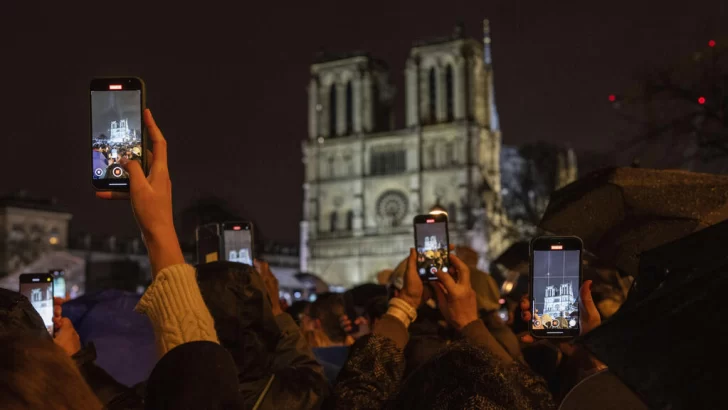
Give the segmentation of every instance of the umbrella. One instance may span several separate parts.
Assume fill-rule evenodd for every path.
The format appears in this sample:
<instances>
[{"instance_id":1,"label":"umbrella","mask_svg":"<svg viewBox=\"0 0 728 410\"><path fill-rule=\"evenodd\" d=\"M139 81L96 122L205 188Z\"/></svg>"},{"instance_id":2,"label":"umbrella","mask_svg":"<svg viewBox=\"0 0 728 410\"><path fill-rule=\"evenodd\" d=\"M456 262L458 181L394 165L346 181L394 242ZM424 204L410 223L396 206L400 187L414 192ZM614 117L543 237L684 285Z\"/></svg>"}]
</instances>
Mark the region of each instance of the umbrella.
<instances>
[{"instance_id":1,"label":"umbrella","mask_svg":"<svg viewBox=\"0 0 728 410\"><path fill-rule=\"evenodd\" d=\"M541 228L552 233L562 235L575 235L581 237L586 247L604 261L610 262L622 272L633 275L637 272L639 254L719 222L728 218L728 176L704 174L675 170L658 170L634 168L610 168L595 172L553 193L549 204L540 224Z\"/></svg>"},{"instance_id":2,"label":"umbrella","mask_svg":"<svg viewBox=\"0 0 728 410\"><path fill-rule=\"evenodd\" d=\"M388 296L387 287L383 285L368 283L360 285L354 287L346 292L351 294L353 306L365 307L369 301L379 296Z\"/></svg>"},{"instance_id":3,"label":"umbrella","mask_svg":"<svg viewBox=\"0 0 728 410\"><path fill-rule=\"evenodd\" d=\"M119 382L130 386L146 380L157 360L153 329L147 317L132 311L140 298L138 294L117 290L106 290L100 292L88 294L63 304L63 315L71 320L81 339L82 345L93 341L97 352L96 364L105 370Z\"/></svg>"},{"instance_id":4,"label":"umbrella","mask_svg":"<svg viewBox=\"0 0 728 410\"><path fill-rule=\"evenodd\" d=\"M725 378L722 355L725 344L721 342L721 326L726 316L726 307L723 301L728 282L728 255L725 251L725 239L728 235L728 220L645 253L641 258L640 271L626 303L613 317L581 338L581 342L616 375L652 408L690 409L695 408L726 408L725 394L722 390Z\"/></svg>"}]
</instances>

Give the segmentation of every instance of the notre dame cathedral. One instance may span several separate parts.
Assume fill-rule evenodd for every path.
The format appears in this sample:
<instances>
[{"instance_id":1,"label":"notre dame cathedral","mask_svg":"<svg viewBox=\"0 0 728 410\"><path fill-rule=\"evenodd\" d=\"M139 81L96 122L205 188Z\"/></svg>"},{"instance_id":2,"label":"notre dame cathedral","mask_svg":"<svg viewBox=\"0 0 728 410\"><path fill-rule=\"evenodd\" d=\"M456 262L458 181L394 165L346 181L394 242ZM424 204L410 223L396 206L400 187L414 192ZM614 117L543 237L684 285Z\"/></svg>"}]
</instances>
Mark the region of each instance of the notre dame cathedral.
<instances>
[{"instance_id":1,"label":"notre dame cathedral","mask_svg":"<svg viewBox=\"0 0 728 410\"><path fill-rule=\"evenodd\" d=\"M460 28L450 37L416 43L410 50L405 72L406 128L393 130L394 90L390 83L386 64L364 53L323 56L311 66L311 78L308 88L309 137L303 144L303 160L305 167L303 218L301 225L301 271L318 274L331 285L345 286L372 281L378 271L395 267L414 245L412 220L415 215L427 213L436 206L448 211L451 244L471 246L480 256L480 266L484 267L511 244L503 231L512 223L504 210L501 166L502 138L495 101L489 25L485 20L482 41L466 37ZM559 160L560 168L556 171L557 185L564 185L575 178L575 158L571 152Z\"/></svg>"}]
</instances>

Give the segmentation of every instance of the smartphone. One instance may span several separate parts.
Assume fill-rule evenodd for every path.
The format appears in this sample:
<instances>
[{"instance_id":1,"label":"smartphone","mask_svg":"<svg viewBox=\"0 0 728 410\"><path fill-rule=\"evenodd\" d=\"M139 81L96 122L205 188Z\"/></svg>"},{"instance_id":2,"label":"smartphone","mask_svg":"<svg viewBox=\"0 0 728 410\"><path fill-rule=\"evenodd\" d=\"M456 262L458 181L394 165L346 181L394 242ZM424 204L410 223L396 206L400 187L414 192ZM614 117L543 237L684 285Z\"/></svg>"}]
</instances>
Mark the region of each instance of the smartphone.
<instances>
[{"instance_id":1,"label":"smartphone","mask_svg":"<svg viewBox=\"0 0 728 410\"><path fill-rule=\"evenodd\" d=\"M440 214L436 215L429 214L425 215L419 215L414 218L414 223L415 247L417 254L417 266L419 275L423 280L432 281L438 280L435 274L439 269L447 273L449 269L449 244L448 221L446 214Z\"/></svg>"},{"instance_id":2,"label":"smartphone","mask_svg":"<svg viewBox=\"0 0 728 410\"><path fill-rule=\"evenodd\" d=\"M197 257L198 264L201 264L218 261L220 259L219 255L221 246L220 228L218 223L210 223L197 227L195 234L196 235Z\"/></svg>"},{"instance_id":3,"label":"smartphone","mask_svg":"<svg viewBox=\"0 0 728 410\"><path fill-rule=\"evenodd\" d=\"M536 238L531 242L530 263L530 280L532 319L529 325L530 332L534 337L547 338L571 338L579 335L579 309L578 304L579 290L582 280L582 262L583 244L581 239L577 237L563 237L546 236Z\"/></svg>"},{"instance_id":4,"label":"smartphone","mask_svg":"<svg viewBox=\"0 0 728 410\"><path fill-rule=\"evenodd\" d=\"M91 81L90 88L91 145L92 149L91 161L92 185L98 191L129 191L128 175L116 160L121 149L128 151L137 148L140 153L141 164L146 174L147 166L147 159L145 154L146 140L142 117L142 113L145 108L145 85L142 79L134 77L126 78L96 78Z\"/></svg>"},{"instance_id":5,"label":"smartphone","mask_svg":"<svg viewBox=\"0 0 728 410\"><path fill-rule=\"evenodd\" d=\"M54 290L53 293L54 297L59 297L65 299L66 297L66 291L65 272L62 270L54 270L49 272L53 277L53 286Z\"/></svg>"},{"instance_id":6,"label":"smartphone","mask_svg":"<svg viewBox=\"0 0 728 410\"><path fill-rule=\"evenodd\" d=\"M53 279L53 275L48 273L36 273L34 274L21 274L19 280L20 281L19 290L22 295L26 296L32 305L41 317L50 335L53 336L54 332L53 316L54 312L53 298L54 292Z\"/></svg>"},{"instance_id":7,"label":"smartphone","mask_svg":"<svg viewBox=\"0 0 728 410\"><path fill-rule=\"evenodd\" d=\"M253 244L253 223L244 222L226 222L222 224L223 246L222 252L226 260L245 264L253 266L254 253Z\"/></svg>"}]
</instances>

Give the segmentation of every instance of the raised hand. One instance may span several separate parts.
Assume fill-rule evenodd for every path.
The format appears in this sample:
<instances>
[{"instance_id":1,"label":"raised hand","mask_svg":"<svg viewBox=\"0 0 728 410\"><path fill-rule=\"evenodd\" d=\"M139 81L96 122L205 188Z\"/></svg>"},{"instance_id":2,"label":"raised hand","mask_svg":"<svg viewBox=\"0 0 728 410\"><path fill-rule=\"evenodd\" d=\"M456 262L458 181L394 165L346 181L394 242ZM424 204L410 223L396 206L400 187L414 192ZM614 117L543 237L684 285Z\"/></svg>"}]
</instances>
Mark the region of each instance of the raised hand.
<instances>
[{"instance_id":1,"label":"raised hand","mask_svg":"<svg viewBox=\"0 0 728 410\"><path fill-rule=\"evenodd\" d=\"M171 182L167 162L167 143L161 131L157 126L152 116L151 111L147 109L144 113L143 118L151 139L154 155L148 153L150 166L149 177L145 176L142 166L138 161L130 160L123 158L120 163L130 177L130 188L129 193L117 192L97 192L96 196L103 199L124 199L131 198L132 209L149 252L154 275L161 270L172 265L181 264L185 262L175 231L173 220Z\"/></svg>"},{"instance_id":2,"label":"raised hand","mask_svg":"<svg viewBox=\"0 0 728 410\"><path fill-rule=\"evenodd\" d=\"M424 287L421 279L418 274L417 265L417 255L415 249L411 247L410 254L407 261L407 265L403 280L403 287L398 297L406 302L411 306L416 309L422 304L423 287Z\"/></svg>"},{"instance_id":3,"label":"raised hand","mask_svg":"<svg viewBox=\"0 0 728 410\"><path fill-rule=\"evenodd\" d=\"M439 309L447 321L456 329L460 330L472 322L478 320L476 295L470 283L470 271L466 264L461 261L458 257L451 253L449 256L451 272L454 268L457 280L448 273L438 271L436 274L440 282L434 282L434 287L437 298Z\"/></svg>"}]
</instances>

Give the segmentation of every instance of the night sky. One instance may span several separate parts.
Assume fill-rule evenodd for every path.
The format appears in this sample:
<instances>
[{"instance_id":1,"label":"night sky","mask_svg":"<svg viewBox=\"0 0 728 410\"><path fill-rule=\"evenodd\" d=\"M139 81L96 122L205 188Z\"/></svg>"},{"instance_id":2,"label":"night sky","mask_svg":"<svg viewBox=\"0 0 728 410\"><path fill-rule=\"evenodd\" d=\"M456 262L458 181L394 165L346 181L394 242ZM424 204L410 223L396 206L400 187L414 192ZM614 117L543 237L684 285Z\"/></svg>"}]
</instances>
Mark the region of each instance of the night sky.
<instances>
[{"instance_id":1,"label":"night sky","mask_svg":"<svg viewBox=\"0 0 728 410\"><path fill-rule=\"evenodd\" d=\"M128 203L96 201L90 184L88 82L93 76L138 75L147 82L147 101L167 139L176 211L180 211L196 197L214 193L229 201L235 210L258 223L267 238L294 244L298 239L302 192L301 141L307 137L307 99L308 67L317 51L366 50L388 62L397 89L397 124L404 120L403 67L413 40L450 34L457 21L465 22L467 34L480 38L482 18L491 19L497 99L505 143L514 144L544 140L567 144L581 151L608 152L616 140L631 136L607 102L607 95L631 87L641 71L687 57L714 37L720 39L728 18L724 1L677 1L543 2L519 0L497 1L322 1L310 2L169 2L167 7L151 2L4 2L0 14L0 73L3 80L0 134L5 155L0 164L0 195L24 189L37 196L55 197L73 213L72 230L127 236L136 233Z\"/></svg>"}]
</instances>

